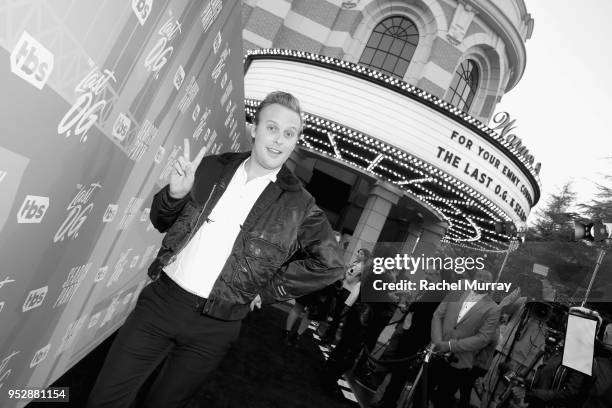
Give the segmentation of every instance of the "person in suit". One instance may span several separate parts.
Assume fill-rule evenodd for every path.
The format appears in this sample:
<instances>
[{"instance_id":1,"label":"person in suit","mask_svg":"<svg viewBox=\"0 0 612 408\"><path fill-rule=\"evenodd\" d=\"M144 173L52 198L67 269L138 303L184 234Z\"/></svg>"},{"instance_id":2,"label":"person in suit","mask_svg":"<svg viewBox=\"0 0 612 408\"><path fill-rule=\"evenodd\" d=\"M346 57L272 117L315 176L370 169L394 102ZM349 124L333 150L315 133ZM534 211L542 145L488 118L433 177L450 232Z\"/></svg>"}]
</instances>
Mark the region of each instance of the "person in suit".
<instances>
[{"instance_id":1,"label":"person in suit","mask_svg":"<svg viewBox=\"0 0 612 408\"><path fill-rule=\"evenodd\" d=\"M463 292L453 292L449 293L435 311L432 319L431 332L432 343L436 352L450 354L450 359L433 359L430 380L430 395L436 408L447 408L453 406L454 396L460 385L463 378L468 375L474 365L475 356L488 345L495 334L499 324L499 308L486 291L475 291L470 290ZM479 270L475 272L473 280L479 282L492 282L492 274L485 270Z\"/></svg>"},{"instance_id":2,"label":"person in suit","mask_svg":"<svg viewBox=\"0 0 612 408\"><path fill-rule=\"evenodd\" d=\"M364 266L360 288L360 295L358 299L349 309L347 313L339 342L332 351L325 365L321 381L325 390L333 395L338 395L338 390L336 384L337 379L354 365L356 359L365 346L367 353L373 349L377 342L378 337L389 321L396 307L397 295L388 291L374 291L373 284L374 279L380 279L384 282L393 282L393 275L389 271L381 275L373 273L373 264L370 259ZM393 249L385 245L379 245L373 252L373 257L391 257Z\"/></svg>"},{"instance_id":3,"label":"person in suit","mask_svg":"<svg viewBox=\"0 0 612 408\"><path fill-rule=\"evenodd\" d=\"M382 355L381 360L395 360L406 359L416 354L430 343L431 324L433 315L438 306L446 295L445 291L428 291L421 292L418 298L407 307L405 307L405 314L401 326L391 339L391 343ZM391 379L378 403L374 404L373 408L395 408L398 400L407 381L414 378L416 374L415 370L411 370L410 364L406 362L399 364L389 365L387 369L376 375L383 380L388 371L392 373ZM437 283L443 281L440 272L433 270L426 270L424 276L429 283ZM449 279L444 278L447 282Z\"/></svg>"}]
</instances>

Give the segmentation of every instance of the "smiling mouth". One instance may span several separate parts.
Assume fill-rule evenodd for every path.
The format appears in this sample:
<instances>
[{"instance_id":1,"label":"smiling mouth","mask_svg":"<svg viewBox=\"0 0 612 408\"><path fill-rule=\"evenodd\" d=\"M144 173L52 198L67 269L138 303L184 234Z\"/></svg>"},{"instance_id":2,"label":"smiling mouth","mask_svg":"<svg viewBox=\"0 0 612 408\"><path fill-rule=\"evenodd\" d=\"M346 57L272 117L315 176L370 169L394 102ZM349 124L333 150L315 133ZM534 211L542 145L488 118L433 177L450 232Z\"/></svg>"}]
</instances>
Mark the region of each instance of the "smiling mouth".
<instances>
[{"instance_id":1,"label":"smiling mouth","mask_svg":"<svg viewBox=\"0 0 612 408\"><path fill-rule=\"evenodd\" d=\"M279 155L282 154L282 150L281 152L280 150L268 147L267 150L271 153L275 155Z\"/></svg>"}]
</instances>

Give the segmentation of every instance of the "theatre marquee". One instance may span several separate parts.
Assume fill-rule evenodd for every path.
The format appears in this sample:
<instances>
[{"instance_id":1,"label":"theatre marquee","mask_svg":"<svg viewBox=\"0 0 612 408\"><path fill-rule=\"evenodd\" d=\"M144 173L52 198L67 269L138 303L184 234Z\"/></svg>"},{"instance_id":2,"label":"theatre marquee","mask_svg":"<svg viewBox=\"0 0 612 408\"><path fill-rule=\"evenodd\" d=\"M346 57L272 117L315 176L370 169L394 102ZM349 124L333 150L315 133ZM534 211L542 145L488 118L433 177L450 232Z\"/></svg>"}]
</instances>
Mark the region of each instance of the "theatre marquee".
<instances>
[{"instance_id":1,"label":"theatre marquee","mask_svg":"<svg viewBox=\"0 0 612 408\"><path fill-rule=\"evenodd\" d=\"M300 99L306 112L304 134L300 144L304 148L351 166L356 166L378 178L393 183L432 208L438 216L450 224L444 240L497 251L507 247L509 237L494 231L495 221L511 221L519 226L524 224L531 209L540 198L539 167L513 134L510 138L493 130L438 98L402 81L356 64L303 52L286 50L251 50L247 56L245 83L247 115L252 114L255 106L269 91L279 89L293 93Z\"/></svg>"}]
</instances>

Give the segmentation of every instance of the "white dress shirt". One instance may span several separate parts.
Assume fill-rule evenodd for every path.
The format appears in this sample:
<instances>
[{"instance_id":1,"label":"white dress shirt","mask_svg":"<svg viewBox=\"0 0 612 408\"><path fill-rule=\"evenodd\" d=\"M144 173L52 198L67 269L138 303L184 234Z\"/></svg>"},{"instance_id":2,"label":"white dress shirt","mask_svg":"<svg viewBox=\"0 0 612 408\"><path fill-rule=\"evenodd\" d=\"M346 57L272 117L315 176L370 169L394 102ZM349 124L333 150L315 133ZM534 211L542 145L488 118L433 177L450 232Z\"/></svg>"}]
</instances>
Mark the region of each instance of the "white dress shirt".
<instances>
[{"instance_id":1,"label":"white dress shirt","mask_svg":"<svg viewBox=\"0 0 612 408\"><path fill-rule=\"evenodd\" d=\"M201 297L208 297L214 284L229 256L242 224L251 210L254 204L269 183L275 181L280 168L266 175L255 178L247 182L247 176L245 165L249 158L241 163L224 192L208 217L209 221L205 221L189 242L177 256L174 262L164 267L164 271L180 286L186 290Z\"/></svg>"},{"instance_id":2,"label":"white dress shirt","mask_svg":"<svg viewBox=\"0 0 612 408\"><path fill-rule=\"evenodd\" d=\"M352 306L359 296L360 290L360 277L363 267L363 262L357 261L350 265L346 272L342 283L342 287L350 292L349 296L347 298L344 303L348 306Z\"/></svg>"},{"instance_id":3,"label":"white dress shirt","mask_svg":"<svg viewBox=\"0 0 612 408\"><path fill-rule=\"evenodd\" d=\"M345 305L351 307L355 302L358 298L360 293L360 286L361 282L357 280L351 287L350 285L350 289L347 288L350 292L349 296L347 297L345 301Z\"/></svg>"},{"instance_id":4,"label":"white dress shirt","mask_svg":"<svg viewBox=\"0 0 612 408\"><path fill-rule=\"evenodd\" d=\"M344 276L350 280L356 279L359 275L361 275L363 268L363 262L361 261L354 261L348 268Z\"/></svg>"},{"instance_id":5,"label":"white dress shirt","mask_svg":"<svg viewBox=\"0 0 612 408\"><path fill-rule=\"evenodd\" d=\"M473 306L484 297L485 294L478 294L471 290L466 297L459 312L457 322L461 321L462 319Z\"/></svg>"}]
</instances>

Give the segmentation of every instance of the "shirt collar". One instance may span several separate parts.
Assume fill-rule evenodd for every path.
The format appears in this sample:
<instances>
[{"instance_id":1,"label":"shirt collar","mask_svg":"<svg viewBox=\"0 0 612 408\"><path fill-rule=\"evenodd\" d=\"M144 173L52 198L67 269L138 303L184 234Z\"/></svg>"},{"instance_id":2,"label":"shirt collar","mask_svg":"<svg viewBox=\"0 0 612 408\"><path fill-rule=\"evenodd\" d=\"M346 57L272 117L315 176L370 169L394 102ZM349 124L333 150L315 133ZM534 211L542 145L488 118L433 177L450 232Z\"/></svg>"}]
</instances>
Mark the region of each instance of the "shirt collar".
<instances>
[{"instance_id":1,"label":"shirt collar","mask_svg":"<svg viewBox=\"0 0 612 408\"><path fill-rule=\"evenodd\" d=\"M470 290L465 300L466 301L476 302L483 298L485 294L479 294L472 290Z\"/></svg>"},{"instance_id":2,"label":"shirt collar","mask_svg":"<svg viewBox=\"0 0 612 408\"><path fill-rule=\"evenodd\" d=\"M265 178L269 180L269 181L273 183L277 181L277 176L282 166L273 171L262 176L257 177L254 179ZM246 170L245 165L247 161L251 159L250 155L242 162L239 168L240 171L244 172L245 176L245 180L246 178Z\"/></svg>"}]
</instances>

